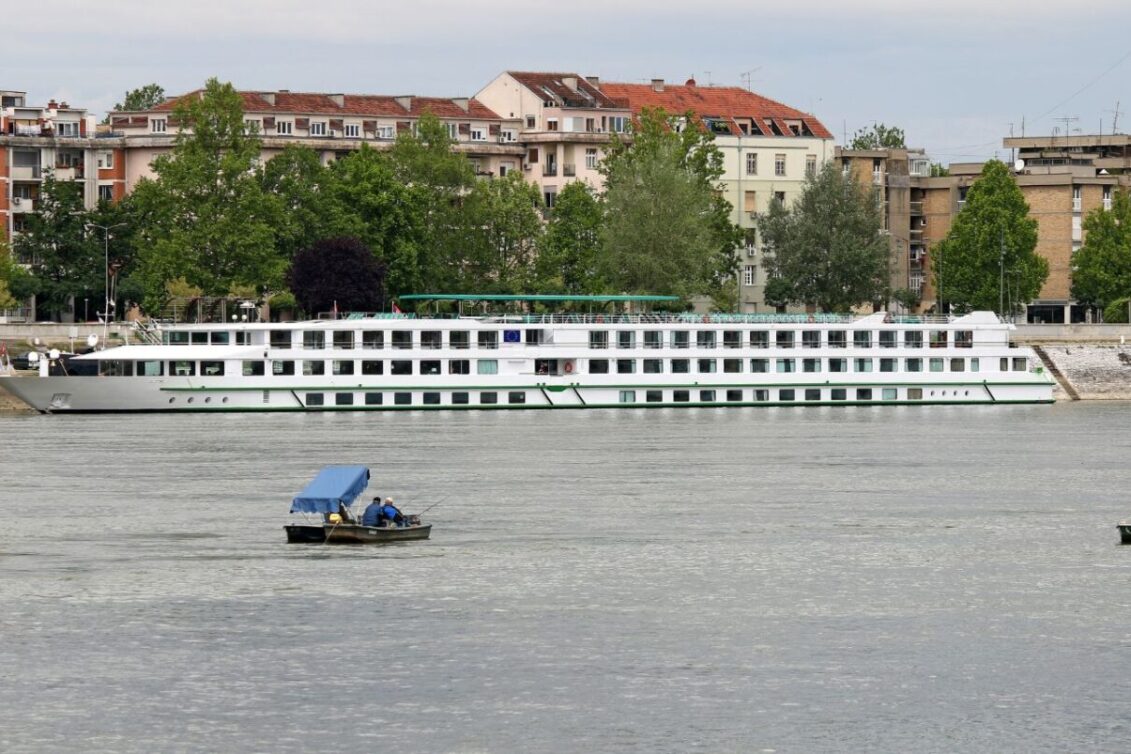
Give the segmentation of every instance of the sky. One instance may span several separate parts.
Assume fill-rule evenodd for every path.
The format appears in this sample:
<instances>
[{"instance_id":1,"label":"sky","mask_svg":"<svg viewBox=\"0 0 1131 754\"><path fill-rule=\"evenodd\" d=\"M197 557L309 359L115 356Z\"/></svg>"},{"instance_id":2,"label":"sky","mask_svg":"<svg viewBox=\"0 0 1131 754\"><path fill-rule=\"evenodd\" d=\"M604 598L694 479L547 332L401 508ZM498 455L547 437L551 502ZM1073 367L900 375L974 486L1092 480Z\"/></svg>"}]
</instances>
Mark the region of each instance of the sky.
<instances>
[{"instance_id":1,"label":"sky","mask_svg":"<svg viewBox=\"0 0 1131 754\"><path fill-rule=\"evenodd\" d=\"M196 89L213 76L243 89L469 97L504 70L571 72L624 82L668 81L743 86L817 116L840 142L876 122L905 129L908 146L925 148L936 162L949 163L1008 156L1001 139L1009 135L1093 134L1131 131L1131 4L1124 0L1050 3L1037 0L807 0L803 3L722 0L706 3L629 0L398 0L194 0L189 4L146 0L62 0L8 5L0 88L28 91L29 104L45 104L51 97L102 115L130 90L155 81L171 95Z\"/></svg>"}]
</instances>

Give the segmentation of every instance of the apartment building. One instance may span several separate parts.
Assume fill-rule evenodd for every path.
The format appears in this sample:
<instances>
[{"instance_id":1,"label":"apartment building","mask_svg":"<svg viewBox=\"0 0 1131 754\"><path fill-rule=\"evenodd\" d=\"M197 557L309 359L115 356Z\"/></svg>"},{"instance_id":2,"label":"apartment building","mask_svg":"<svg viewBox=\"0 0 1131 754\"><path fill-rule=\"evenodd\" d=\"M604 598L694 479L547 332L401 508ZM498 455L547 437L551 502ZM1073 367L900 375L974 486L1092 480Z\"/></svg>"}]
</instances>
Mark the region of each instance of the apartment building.
<instances>
[{"instance_id":1,"label":"apartment building","mask_svg":"<svg viewBox=\"0 0 1131 754\"><path fill-rule=\"evenodd\" d=\"M476 94L475 98L503 116L518 119L520 124L519 140L525 145L523 168L527 180L540 185L547 208L552 209L558 192L564 184L579 180L597 188L603 184L597 168L612 133L627 131L633 114L625 100L608 94L597 77L582 77L575 73L520 72L509 71L499 75Z\"/></svg>"},{"instance_id":2,"label":"apartment building","mask_svg":"<svg viewBox=\"0 0 1131 754\"><path fill-rule=\"evenodd\" d=\"M101 200L116 200L125 195L123 143L120 139L102 138L97 134L93 118L85 109L52 100L44 106L27 105L26 91L0 90L0 241L11 243L26 225L27 218L35 211L44 179L48 174L61 181L79 181L82 185L85 206L92 208Z\"/></svg>"},{"instance_id":3,"label":"apartment building","mask_svg":"<svg viewBox=\"0 0 1131 754\"><path fill-rule=\"evenodd\" d=\"M500 176L522 167L524 151L518 140L520 120L502 117L475 98L451 98L321 93L301 93L282 90L274 92L240 91L246 124L262 136L261 160L271 159L289 145L300 144L316 151L325 163L359 148L363 143L380 150L391 147L399 133L412 130L422 115L429 112L441 120L455 144L455 150L468 156L480 176ZM124 137L126 149L126 187L131 190L140 178L152 176L151 163L155 157L172 149L179 127L172 112L180 100L201 95L200 90L170 99L149 111L111 113L110 128Z\"/></svg>"},{"instance_id":4,"label":"apartment building","mask_svg":"<svg viewBox=\"0 0 1131 754\"><path fill-rule=\"evenodd\" d=\"M756 232L757 219L775 200L788 206L799 196L806 177L818 170L836 154L833 136L815 116L738 87L699 86L693 78L680 85L673 85L655 78L648 84L618 83L600 83L601 91L618 101L626 101L634 115L646 108L662 108L675 116L691 112L715 135L715 144L724 156L723 192L734 208L733 220L746 231L745 243L740 251L739 308L741 312L758 312L770 310L764 302L764 287L767 278L764 265L765 252Z\"/></svg>"}]
</instances>

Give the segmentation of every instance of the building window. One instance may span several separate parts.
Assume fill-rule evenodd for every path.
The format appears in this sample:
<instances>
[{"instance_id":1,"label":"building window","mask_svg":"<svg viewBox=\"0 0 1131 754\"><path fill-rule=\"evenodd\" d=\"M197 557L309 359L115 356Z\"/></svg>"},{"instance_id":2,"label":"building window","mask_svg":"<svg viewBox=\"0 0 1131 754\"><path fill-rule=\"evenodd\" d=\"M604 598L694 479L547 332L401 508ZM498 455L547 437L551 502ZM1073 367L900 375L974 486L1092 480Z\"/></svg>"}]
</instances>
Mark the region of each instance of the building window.
<instances>
[{"instance_id":1,"label":"building window","mask_svg":"<svg viewBox=\"0 0 1131 754\"><path fill-rule=\"evenodd\" d=\"M617 359L616 362L618 374L632 374L636 372L636 363L634 359Z\"/></svg>"},{"instance_id":2,"label":"building window","mask_svg":"<svg viewBox=\"0 0 1131 754\"><path fill-rule=\"evenodd\" d=\"M527 115L525 118L526 129L534 129L536 126L536 116L532 115Z\"/></svg>"},{"instance_id":3,"label":"building window","mask_svg":"<svg viewBox=\"0 0 1131 754\"><path fill-rule=\"evenodd\" d=\"M101 169L109 169L114 167L114 155L113 151L99 151L97 154L97 167Z\"/></svg>"},{"instance_id":4,"label":"building window","mask_svg":"<svg viewBox=\"0 0 1131 754\"><path fill-rule=\"evenodd\" d=\"M406 360L395 360L391 362L391 374L399 376L412 374L412 361Z\"/></svg>"},{"instance_id":5,"label":"building window","mask_svg":"<svg viewBox=\"0 0 1131 754\"><path fill-rule=\"evenodd\" d=\"M816 155L811 154L806 156L806 162L805 173L806 177L813 177L816 173L817 160Z\"/></svg>"},{"instance_id":6,"label":"building window","mask_svg":"<svg viewBox=\"0 0 1131 754\"><path fill-rule=\"evenodd\" d=\"M498 348L498 335L497 331L479 331L477 335L477 344L479 349L492 350Z\"/></svg>"},{"instance_id":7,"label":"building window","mask_svg":"<svg viewBox=\"0 0 1131 754\"><path fill-rule=\"evenodd\" d=\"M897 359L893 358L880 358L880 372L895 372L897 369Z\"/></svg>"},{"instance_id":8,"label":"building window","mask_svg":"<svg viewBox=\"0 0 1131 754\"><path fill-rule=\"evenodd\" d=\"M319 121L317 122L311 122L309 128L309 136L327 136L327 124L323 121Z\"/></svg>"},{"instance_id":9,"label":"building window","mask_svg":"<svg viewBox=\"0 0 1131 754\"><path fill-rule=\"evenodd\" d=\"M620 349L634 349L636 344L635 331L617 331L617 347Z\"/></svg>"},{"instance_id":10,"label":"building window","mask_svg":"<svg viewBox=\"0 0 1131 754\"><path fill-rule=\"evenodd\" d=\"M395 127L390 125L380 125L377 129L377 135L378 139L391 140L395 138ZM449 135L451 138L452 134L451 129L449 127Z\"/></svg>"},{"instance_id":11,"label":"building window","mask_svg":"<svg viewBox=\"0 0 1131 754\"><path fill-rule=\"evenodd\" d=\"M1112 195L1110 186L1104 186L1102 197L1103 209L1106 211L1110 211L1112 207Z\"/></svg>"},{"instance_id":12,"label":"building window","mask_svg":"<svg viewBox=\"0 0 1131 754\"><path fill-rule=\"evenodd\" d=\"M325 361L303 361L303 376L319 376L325 373Z\"/></svg>"},{"instance_id":13,"label":"building window","mask_svg":"<svg viewBox=\"0 0 1131 754\"><path fill-rule=\"evenodd\" d=\"M470 137L472 141L486 141L486 131L480 127L476 129L472 129L470 133Z\"/></svg>"},{"instance_id":14,"label":"building window","mask_svg":"<svg viewBox=\"0 0 1131 754\"><path fill-rule=\"evenodd\" d=\"M544 205L546 210L552 210L555 204L556 198L556 188L549 187L544 192Z\"/></svg>"},{"instance_id":15,"label":"building window","mask_svg":"<svg viewBox=\"0 0 1131 754\"><path fill-rule=\"evenodd\" d=\"M750 336L750 348L769 348L769 335L768 331L751 331Z\"/></svg>"},{"instance_id":16,"label":"building window","mask_svg":"<svg viewBox=\"0 0 1131 754\"><path fill-rule=\"evenodd\" d=\"M780 153L775 155L775 176L782 177L786 176L786 155Z\"/></svg>"},{"instance_id":17,"label":"building window","mask_svg":"<svg viewBox=\"0 0 1131 754\"><path fill-rule=\"evenodd\" d=\"M379 375L383 374L383 361L377 360L362 360L361 374L366 375Z\"/></svg>"},{"instance_id":18,"label":"building window","mask_svg":"<svg viewBox=\"0 0 1131 754\"><path fill-rule=\"evenodd\" d=\"M384 341L384 335L383 331L362 331L362 349L383 349Z\"/></svg>"},{"instance_id":19,"label":"building window","mask_svg":"<svg viewBox=\"0 0 1131 754\"><path fill-rule=\"evenodd\" d=\"M757 175L758 169L758 157L757 153L746 153L746 175Z\"/></svg>"},{"instance_id":20,"label":"building window","mask_svg":"<svg viewBox=\"0 0 1131 754\"><path fill-rule=\"evenodd\" d=\"M163 118L153 118L150 122L150 128L152 133L165 133L167 130L167 119Z\"/></svg>"},{"instance_id":21,"label":"building window","mask_svg":"<svg viewBox=\"0 0 1131 754\"><path fill-rule=\"evenodd\" d=\"M795 361L792 359L782 359L776 359L776 371L779 373L792 373L796 371L795 366Z\"/></svg>"},{"instance_id":22,"label":"building window","mask_svg":"<svg viewBox=\"0 0 1131 754\"><path fill-rule=\"evenodd\" d=\"M715 373L717 369L716 359L697 359L697 371L700 373Z\"/></svg>"},{"instance_id":23,"label":"building window","mask_svg":"<svg viewBox=\"0 0 1131 754\"><path fill-rule=\"evenodd\" d=\"M896 331L879 331L879 348L894 348L897 346L896 339Z\"/></svg>"},{"instance_id":24,"label":"building window","mask_svg":"<svg viewBox=\"0 0 1131 754\"><path fill-rule=\"evenodd\" d=\"M617 133L624 132L627 128L629 121L628 117L624 116L612 116L608 118L609 130L611 132Z\"/></svg>"},{"instance_id":25,"label":"building window","mask_svg":"<svg viewBox=\"0 0 1131 754\"><path fill-rule=\"evenodd\" d=\"M589 334L589 349L608 349L608 331L591 331Z\"/></svg>"},{"instance_id":26,"label":"building window","mask_svg":"<svg viewBox=\"0 0 1131 754\"><path fill-rule=\"evenodd\" d=\"M689 331L673 331L672 334L671 347L674 349L685 349L689 348Z\"/></svg>"},{"instance_id":27,"label":"building window","mask_svg":"<svg viewBox=\"0 0 1131 754\"><path fill-rule=\"evenodd\" d=\"M753 286L755 283L755 276L756 266L752 265L746 265L743 269L743 286Z\"/></svg>"},{"instance_id":28,"label":"building window","mask_svg":"<svg viewBox=\"0 0 1131 754\"><path fill-rule=\"evenodd\" d=\"M943 358L930 358L929 361L929 368L931 372L943 372Z\"/></svg>"},{"instance_id":29,"label":"building window","mask_svg":"<svg viewBox=\"0 0 1131 754\"><path fill-rule=\"evenodd\" d=\"M696 335L697 347L699 348L710 349L715 348L717 343L716 334L714 331L698 331Z\"/></svg>"},{"instance_id":30,"label":"building window","mask_svg":"<svg viewBox=\"0 0 1131 754\"><path fill-rule=\"evenodd\" d=\"M732 349L736 349L741 347L742 332L738 331L724 331L723 336L723 344L724 348Z\"/></svg>"},{"instance_id":31,"label":"building window","mask_svg":"<svg viewBox=\"0 0 1131 754\"><path fill-rule=\"evenodd\" d=\"M291 135L293 131L293 122L289 121L276 121L276 135Z\"/></svg>"},{"instance_id":32,"label":"building window","mask_svg":"<svg viewBox=\"0 0 1131 754\"><path fill-rule=\"evenodd\" d=\"M558 131L558 120L552 118L546 120L546 129L549 131Z\"/></svg>"},{"instance_id":33,"label":"building window","mask_svg":"<svg viewBox=\"0 0 1131 754\"><path fill-rule=\"evenodd\" d=\"M334 360L332 363L332 375L350 375L354 374L354 362L350 360Z\"/></svg>"},{"instance_id":34,"label":"building window","mask_svg":"<svg viewBox=\"0 0 1131 754\"><path fill-rule=\"evenodd\" d=\"M1072 190L1073 202L1073 212L1080 212L1082 208L1082 190L1080 186L1074 186Z\"/></svg>"},{"instance_id":35,"label":"building window","mask_svg":"<svg viewBox=\"0 0 1131 754\"><path fill-rule=\"evenodd\" d=\"M905 331L903 335L904 347L907 348L922 348L923 344L923 335L922 331Z\"/></svg>"},{"instance_id":36,"label":"building window","mask_svg":"<svg viewBox=\"0 0 1131 754\"><path fill-rule=\"evenodd\" d=\"M663 342L663 331L644 331L644 347L650 349L655 349L662 348Z\"/></svg>"},{"instance_id":37,"label":"building window","mask_svg":"<svg viewBox=\"0 0 1131 754\"><path fill-rule=\"evenodd\" d=\"M847 372L847 359L839 358L830 358L828 361L828 368L830 372L837 373L842 373Z\"/></svg>"},{"instance_id":38,"label":"building window","mask_svg":"<svg viewBox=\"0 0 1131 754\"><path fill-rule=\"evenodd\" d=\"M357 124L346 124L344 127L344 136L348 138L356 138L360 137L360 126Z\"/></svg>"},{"instance_id":39,"label":"building window","mask_svg":"<svg viewBox=\"0 0 1131 754\"><path fill-rule=\"evenodd\" d=\"M597 165L597 148L586 148L585 155L585 165L587 169L596 169Z\"/></svg>"},{"instance_id":40,"label":"building window","mask_svg":"<svg viewBox=\"0 0 1131 754\"><path fill-rule=\"evenodd\" d=\"M806 358L802 360L803 372L812 373L820 372L821 368L821 358Z\"/></svg>"},{"instance_id":41,"label":"building window","mask_svg":"<svg viewBox=\"0 0 1131 754\"><path fill-rule=\"evenodd\" d=\"M723 369L724 373L742 373L743 362L742 359L736 358L728 358L723 360Z\"/></svg>"},{"instance_id":42,"label":"building window","mask_svg":"<svg viewBox=\"0 0 1131 754\"><path fill-rule=\"evenodd\" d=\"M663 359L643 359L643 373L656 374L662 373L663 369Z\"/></svg>"},{"instance_id":43,"label":"building window","mask_svg":"<svg viewBox=\"0 0 1131 754\"><path fill-rule=\"evenodd\" d=\"M101 202L108 202L113 200L113 185L98 185L98 200Z\"/></svg>"},{"instance_id":44,"label":"building window","mask_svg":"<svg viewBox=\"0 0 1131 754\"><path fill-rule=\"evenodd\" d=\"M470 361L466 359L453 359L448 362L449 367L448 372L449 374L470 375Z\"/></svg>"},{"instance_id":45,"label":"building window","mask_svg":"<svg viewBox=\"0 0 1131 754\"><path fill-rule=\"evenodd\" d=\"M871 372L873 365L872 359L868 358L858 358L854 360L854 371L859 373L862 372Z\"/></svg>"},{"instance_id":46,"label":"building window","mask_svg":"<svg viewBox=\"0 0 1131 754\"><path fill-rule=\"evenodd\" d=\"M755 358L750 360L750 372L755 373L766 373L770 370L768 368L769 360L765 358Z\"/></svg>"},{"instance_id":47,"label":"building window","mask_svg":"<svg viewBox=\"0 0 1131 754\"><path fill-rule=\"evenodd\" d=\"M261 129L260 121L253 119L244 119L244 129L245 133L250 135L259 133Z\"/></svg>"},{"instance_id":48,"label":"building window","mask_svg":"<svg viewBox=\"0 0 1131 754\"><path fill-rule=\"evenodd\" d=\"M871 347L871 331L855 331L853 337L853 344L855 348L867 348Z\"/></svg>"},{"instance_id":49,"label":"building window","mask_svg":"<svg viewBox=\"0 0 1131 754\"><path fill-rule=\"evenodd\" d=\"M910 372L922 372L922 358L909 358L905 360L905 371Z\"/></svg>"},{"instance_id":50,"label":"building window","mask_svg":"<svg viewBox=\"0 0 1131 754\"><path fill-rule=\"evenodd\" d=\"M325 346L325 333L322 331L304 331L303 336L303 348L308 350L313 349L323 349Z\"/></svg>"},{"instance_id":51,"label":"building window","mask_svg":"<svg viewBox=\"0 0 1131 754\"><path fill-rule=\"evenodd\" d=\"M819 348L821 344L821 332L817 330L804 330L802 333L802 348Z\"/></svg>"}]
</instances>

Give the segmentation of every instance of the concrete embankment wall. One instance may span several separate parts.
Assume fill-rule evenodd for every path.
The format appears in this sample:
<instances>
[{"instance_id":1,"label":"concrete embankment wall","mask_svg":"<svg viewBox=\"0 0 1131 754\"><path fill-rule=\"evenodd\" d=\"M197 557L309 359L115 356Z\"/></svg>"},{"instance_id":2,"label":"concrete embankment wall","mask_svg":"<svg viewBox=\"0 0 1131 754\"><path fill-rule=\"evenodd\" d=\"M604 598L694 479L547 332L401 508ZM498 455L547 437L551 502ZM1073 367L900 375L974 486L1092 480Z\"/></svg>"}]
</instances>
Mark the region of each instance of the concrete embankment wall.
<instances>
[{"instance_id":1,"label":"concrete embankment wall","mask_svg":"<svg viewBox=\"0 0 1131 754\"><path fill-rule=\"evenodd\" d=\"M1044 358L1056 368L1050 370L1058 379L1063 389L1056 399L1107 400L1131 400L1131 345L1074 345L1037 345Z\"/></svg>"}]
</instances>

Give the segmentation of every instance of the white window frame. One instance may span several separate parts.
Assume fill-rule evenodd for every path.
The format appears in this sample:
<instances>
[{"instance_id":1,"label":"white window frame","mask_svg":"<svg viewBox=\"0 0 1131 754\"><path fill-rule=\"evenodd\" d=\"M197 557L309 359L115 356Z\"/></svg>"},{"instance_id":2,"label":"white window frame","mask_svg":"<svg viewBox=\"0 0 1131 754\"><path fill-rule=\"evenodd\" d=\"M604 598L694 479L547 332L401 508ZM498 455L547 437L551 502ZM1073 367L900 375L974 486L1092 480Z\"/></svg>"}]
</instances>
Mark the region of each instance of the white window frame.
<instances>
[{"instance_id":1,"label":"white window frame","mask_svg":"<svg viewBox=\"0 0 1131 754\"><path fill-rule=\"evenodd\" d=\"M777 153L775 156L775 177L786 177L786 154L782 153Z\"/></svg>"},{"instance_id":2,"label":"white window frame","mask_svg":"<svg viewBox=\"0 0 1131 754\"><path fill-rule=\"evenodd\" d=\"M285 120L277 120L275 127L275 135L293 135L293 121Z\"/></svg>"},{"instance_id":3,"label":"white window frame","mask_svg":"<svg viewBox=\"0 0 1131 754\"><path fill-rule=\"evenodd\" d=\"M348 124L344 124L343 129L343 135L348 138L359 138L361 134L361 125L354 123L350 123Z\"/></svg>"},{"instance_id":4,"label":"white window frame","mask_svg":"<svg viewBox=\"0 0 1131 754\"><path fill-rule=\"evenodd\" d=\"M56 137L75 138L80 136L80 124L75 121L57 121L55 125Z\"/></svg>"},{"instance_id":5,"label":"white window frame","mask_svg":"<svg viewBox=\"0 0 1131 754\"><path fill-rule=\"evenodd\" d=\"M449 139L456 140L458 139L458 124L452 123L442 123Z\"/></svg>"},{"instance_id":6,"label":"white window frame","mask_svg":"<svg viewBox=\"0 0 1131 754\"><path fill-rule=\"evenodd\" d=\"M598 158L597 148L586 148L585 157L585 165L587 169L596 169Z\"/></svg>"},{"instance_id":7,"label":"white window frame","mask_svg":"<svg viewBox=\"0 0 1131 754\"><path fill-rule=\"evenodd\" d=\"M814 154L806 154L806 162L805 173L806 177L813 177L817 171L817 156Z\"/></svg>"},{"instance_id":8,"label":"white window frame","mask_svg":"<svg viewBox=\"0 0 1131 754\"><path fill-rule=\"evenodd\" d=\"M328 133L328 123L325 121L311 121L309 125L309 136L326 136Z\"/></svg>"},{"instance_id":9,"label":"white window frame","mask_svg":"<svg viewBox=\"0 0 1131 754\"><path fill-rule=\"evenodd\" d=\"M487 140L487 133L486 129L480 127L470 129L470 137L471 141L481 142Z\"/></svg>"},{"instance_id":10,"label":"white window frame","mask_svg":"<svg viewBox=\"0 0 1131 754\"><path fill-rule=\"evenodd\" d=\"M114 154L112 150L101 150L97 152L97 167L100 169L112 169L114 166Z\"/></svg>"},{"instance_id":11,"label":"white window frame","mask_svg":"<svg viewBox=\"0 0 1131 754\"><path fill-rule=\"evenodd\" d=\"M167 118L150 118L150 133L167 133Z\"/></svg>"},{"instance_id":12,"label":"white window frame","mask_svg":"<svg viewBox=\"0 0 1131 754\"><path fill-rule=\"evenodd\" d=\"M387 125L378 125L377 130L377 139L395 139L395 126Z\"/></svg>"},{"instance_id":13,"label":"white window frame","mask_svg":"<svg viewBox=\"0 0 1131 754\"><path fill-rule=\"evenodd\" d=\"M262 133L262 125L260 121L256 119L244 119L244 131L249 134L254 133Z\"/></svg>"},{"instance_id":14,"label":"white window frame","mask_svg":"<svg viewBox=\"0 0 1131 754\"><path fill-rule=\"evenodd\" d=\"M746 175L758 175L758 153L746 153Z\"/></svg>"},{"instance_id":15,"label":"white window frame","mask_svg":"<svg viewBox=\"0 0 1131 754\"><path fill-rule=\"evenodd\" d=\"M743 286L753 286L755 282L756 269L755 265L746 265L743 269Z\"/></svg>"}]
</instances>

